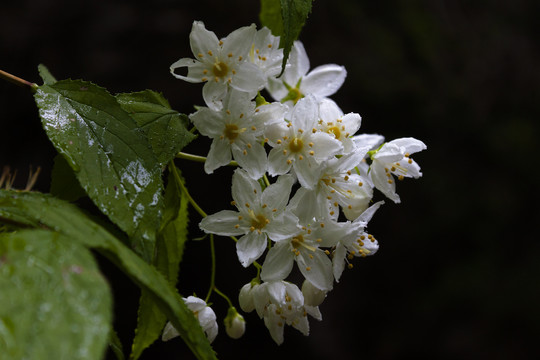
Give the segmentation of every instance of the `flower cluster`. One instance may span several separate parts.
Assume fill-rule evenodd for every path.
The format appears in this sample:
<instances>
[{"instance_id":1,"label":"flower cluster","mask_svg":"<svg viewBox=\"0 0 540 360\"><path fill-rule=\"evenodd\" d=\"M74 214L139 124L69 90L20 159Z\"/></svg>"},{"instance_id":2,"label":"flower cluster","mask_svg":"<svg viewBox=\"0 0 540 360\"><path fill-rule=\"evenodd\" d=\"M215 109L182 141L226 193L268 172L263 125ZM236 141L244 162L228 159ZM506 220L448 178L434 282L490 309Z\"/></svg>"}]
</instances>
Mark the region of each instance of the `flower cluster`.
<instances>
[{"instance_id":1,"label":"flower cluster","mask_svg":"<svg viewBox=\"0 0 540 360\"><path fill-rule=\"evenodd\" d=\"M346 267L352 268L351 259L375 254L379 247L377 239L366 231L368 223L383 201L373 202L375 188L395 203L401 202L396 190L396 180L421 177L420 168L410 155L426 148L425 143L413 138L402 138L387 142L380 135L358 134L362 119L358 113L346 113L330 98L342 85L346 77L345 67L333 64L311 68L304 46L296 40L282 75L283 50L278 47L280 39L265 28L259 30L253 25L238 29L221 40L201 22L194 22L190 38L194 58L183 58L171 65L171 72L177 78L193 83L204 82L203 97L206 104L189 117L199 132L213 140L204 167L208 174L234 160L239 165L232 177L232 203L236 210L224 210L204 218L199 225L204 232L225 236L239 237L236 246L239 261L245 267L255 264L259 271L257 278L244 286L240 292L240 307L247 312L255 310L268 328L273 339L279 344L283 342L284 324L291 325L306 335L309 331L307 314L319 320L323 317L318 308ZM287 279L296 266L305 279L301 290ZM269 103L261 94L264 90L275 100ZM257 261L264 256L262 267Z\"/></svg>"}]
</instances>

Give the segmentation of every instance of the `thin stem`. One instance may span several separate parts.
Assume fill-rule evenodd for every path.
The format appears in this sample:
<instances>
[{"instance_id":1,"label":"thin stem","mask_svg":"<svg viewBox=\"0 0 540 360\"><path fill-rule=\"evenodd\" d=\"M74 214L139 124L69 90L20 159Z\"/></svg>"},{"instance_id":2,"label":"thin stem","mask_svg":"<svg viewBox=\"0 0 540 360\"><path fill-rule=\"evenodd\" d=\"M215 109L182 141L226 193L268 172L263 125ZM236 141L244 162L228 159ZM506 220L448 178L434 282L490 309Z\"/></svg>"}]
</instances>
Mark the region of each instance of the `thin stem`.
<instances>
[{"instance_id":1,"label":"thin stem","mask_svg":"<svg viewBox=\"0 0 540 360\"><path fill-rule=\"evenodd\" d=\"M206 160L207 158L202 156L190 154L182 152L180 152L176 154L176 158L180 158L196 162L202 162L202 163L206 162ZM231 166L238 166L238 164L236 161L232 161L228 164Z\"/></svg>"},{"instance_id":2,"label":"thin stem","mask_svg":"<svg viewBox=\"0 0 540 360\"><path fill-rule=\"evenodd\" d=\"M268 178L265 173L263 176L263 179L267 187L270 186L270 183Z\"/></svg>"},{"instance_id":3,"label":"thin stem","mask_svg":"<svg viewBox=\"0 0 540 360\"><path fill-rule=\"evenodd\" d=\"M228 302L229 306L230 307L234 307L234 306L228 296L227 296L216 287L214 287L214 291L222 297Z\"/></svg>"},{"instance_id":4,"label":"thin stem","mask_svg":"<svg viewBox=\"0 0 540 360\"><path fill-rule=\"evenodd\" d=\"M209 300L212 293L215 288L215 283L216 263L215 248L214 243L214 239L213 234L210 234L210 238L211 260L211 271L210 286L207 294L205 300L207 304Z\"/></svg>"},{"instance_id":5,"label":"thin stem","mask_svg":"<svg viewBox=\"0 0 540 360\"><path fill-rule=\"evenodd\" d=\"M31 88L33 92L35 92L38 86L37 84L33 83L8 73L2 70L0 70L0 78L22 87L29 87Z\"/></svg>"},{"instance_id":6,"label":"thin stem","mask_svg":"<svg viewBox=\"0 0 540 360\"><path fill-rule=\"evenodd\" d=\"M178 173L173 161L172 160L169 167L172 172L175 179L180 186L182 190L185 194L187 196L188 200L190 203L199 214L203 217L207 217L207 215L202 209L194 200L189 193L189 192L181 180Z\"/></svg>"}]
</instances>

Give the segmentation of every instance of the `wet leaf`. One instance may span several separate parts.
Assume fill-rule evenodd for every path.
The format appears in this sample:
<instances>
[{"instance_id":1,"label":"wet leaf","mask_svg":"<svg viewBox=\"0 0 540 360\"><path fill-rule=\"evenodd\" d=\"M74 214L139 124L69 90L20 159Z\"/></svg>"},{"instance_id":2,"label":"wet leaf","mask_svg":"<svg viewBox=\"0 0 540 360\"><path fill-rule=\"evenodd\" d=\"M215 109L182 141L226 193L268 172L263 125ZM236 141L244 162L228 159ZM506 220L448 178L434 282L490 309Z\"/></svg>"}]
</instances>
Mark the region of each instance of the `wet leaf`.
<instances>
[{"instance_id":1,"label":"wet leaf","mask_svg":"<svg viewBox=\"0 0 540 360\"><path fill-rule=\"evenodd\" d=\"M283 69L284 69L294 41L297 40L311 10L313 0L261 0L261 10L259 16L262 25L268 27L275 36L280 36L280 45L284 50Z\"/></svg>"},{"instance_id":2,"label":"wet leaf","mask_svg":"<svg viewBox=\"0 0 540 360\"><path fill-rule=\"evenodd\" d=\"M70 359L93 360L102 358L108 342L108 335L112 321L112 296L106 280L102 276L95 261L90 252L80 244L63 235L53 232L41 230L25 230L20 232L0 234L0 286L2 293L0 297L0 353L3 359Z\"/></svg>"},{"instance_id":3,"label":"wet leaf","mask_svg":"<svg viewBox=\"0 0 540 360\"><path fill-rule=\"evenodd\" d=\"M150 90L140 92L120 94L116 96L118 101L124 110L129 113L146 136L161 166L164 167L184 147L196 137L186 129L189 124L188 117L171 109L167 100L160 94Z\"/></svg>"},{"instance_id":4,"label":"wet leaf","mask_svg":"<svg viewBox=\"0 0 540 360\"><path fill-rule=\"evenodd\" d=\"M52 85L53 84L57 81L55 77L50 73L47 67L42 64L39 64L38 66L38 70L41 77L44 82L44 84L48 85Z\"/></svg>"},{"instance_id":5,"label":"wet leaf","mask_svg":"<svg viewBox=\"0 0 540 360\"><path fill-rule=\"evenodd\" d=\"M193 314L185 305L175 288L170 285L163 275L152 266L147 263L110 233L87 217L79 208L74 205L48 195L34 192L21 192L0 190L0 221L21 227L36 227L50 229L66 235L73 241L96 250L108 258L115 264L135 283L143 290L151 294L152 299L165 314L179 332L181 337L199 359L215 359L215 355L202 329Z\"/></svg>"},{"instance_id":6,"label":"wet leaf","mask_svg":"<svg viewBox=\"0 0 540 360\"><path fill-rule=\"evenodd\" d=\"M184 180L175 166L171 163L168 184L164 196L165 206L163 220L158 237L156 247L156 256L153 263L159 271L166 276L171 286L175 287L177 283L180 263L183 255L184 245L187 240L188 218L188 200L186 194L182 191L180 183L184 184ZM137 328L132 348L131 359L138 359L144 350L159 338L167 320L166 316L152 299L149 293L143 292L140 299Z\"/></svg>"},{"instance_id":7,"label":"wet leaf","mask_svg":"<svg viewBox=\"0 0 540 360\"><path fill-rule=\"evenodd\" d=\"M135 121L123 110L114 97L104 89L91 83L79 80L63 80L50 85L39 86L35 95L45 131L57 149L67 160L85 191L103 213L129 235L132 241L131 245L146 261L151 261L154 251L155 236L161 215L162 197L161 167L145 137L140 131Z\"/></svg>"}]
</instances>

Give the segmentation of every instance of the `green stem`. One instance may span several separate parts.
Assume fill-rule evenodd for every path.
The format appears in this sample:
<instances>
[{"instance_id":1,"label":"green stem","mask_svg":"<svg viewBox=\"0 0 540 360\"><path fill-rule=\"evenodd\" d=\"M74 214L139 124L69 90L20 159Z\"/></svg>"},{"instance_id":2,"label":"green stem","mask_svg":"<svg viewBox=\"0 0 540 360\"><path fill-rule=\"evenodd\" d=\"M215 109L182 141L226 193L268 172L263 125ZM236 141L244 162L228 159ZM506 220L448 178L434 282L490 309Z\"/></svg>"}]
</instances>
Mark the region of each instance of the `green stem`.
<instances>
[{"instance_id":1,"label":"green stem","mask_svg":"<svg viewBox=\"0 0 540 360\"><path fill-rule=\"evenodd\" d=\"M0 78L22 87L30 87L33 92L37 91L38 85L34 83L33 83L8 73L2 70L0 70Z\"/></svg>"},{"instance_id":2,"label":"green stem","mask_svg":"<svg viewBox=\"0 0 540 360\"><path fill-rule=\"evenodd\" d=\"M196 162L202 162L202 163L206 162L206 160L207 158L202 156L190 154L182 152L180 152L176 154L176 158L180 158ZM238 164L236 161L232 161L228 164L231 166L238 166Z\"/></svg>"},{"instance_id":3,"label":"green stem","mask_svg":"<svg viewBox=\"0 0 540 360\"><path fill-rule=\"evenodd\" d=\"M175 165L173 161L172 160L169 167L172 172L175 179L180 186L182 190L186 195L190 203L194 208L202 217L206 217L208 216L202 209L194 200L189 193L187 189L184 185L180 178Z\"/></svg>"},{"instance_id":4,"label":"green stem","mask_svg":"<svg viewBox=\"0 0 540 360\"><path fill-rule=\"evenodd\" d=\"M228 302L229 306L230 307L234 307L234 306L228 296L227 296L216 287L214 287L214 291L222 297Z\"/></svg>"},{"instance_id":5,"label":"green stem","mask_svg":"<svg viewBox=\"0 0 540 360\"><path fill-rule=\"evenodd\" d=\"M206 304L208 302L213 291L213 290L217 290L215 287L215 283L216 263L215 248L214 243L214 239L213 234L210 234L210 238L211 258L211 271L210 286L207 294L205 300Z\"/></svg>"}]
</instances>

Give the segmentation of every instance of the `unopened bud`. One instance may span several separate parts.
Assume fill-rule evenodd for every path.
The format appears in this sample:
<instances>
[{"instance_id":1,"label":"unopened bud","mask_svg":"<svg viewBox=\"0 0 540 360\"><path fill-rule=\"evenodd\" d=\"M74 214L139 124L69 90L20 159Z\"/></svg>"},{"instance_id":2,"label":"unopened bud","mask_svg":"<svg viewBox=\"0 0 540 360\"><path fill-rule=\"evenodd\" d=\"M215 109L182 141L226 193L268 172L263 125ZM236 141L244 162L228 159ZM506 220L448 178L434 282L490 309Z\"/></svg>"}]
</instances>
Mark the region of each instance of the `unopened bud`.
<instances>
[{"instance_id":1,"label":"unopened bud","mask_svg":"<svg viewBox=\"0 0 540 360\"><path fill-rule=\"evenodd\" d=\"M243 317L237 311L234 307L230 307L227 315L224 321L226 332L228 336L234 339L238 339L244 334L245 330L245 321Z\"/></svg>"}]
</instances>

